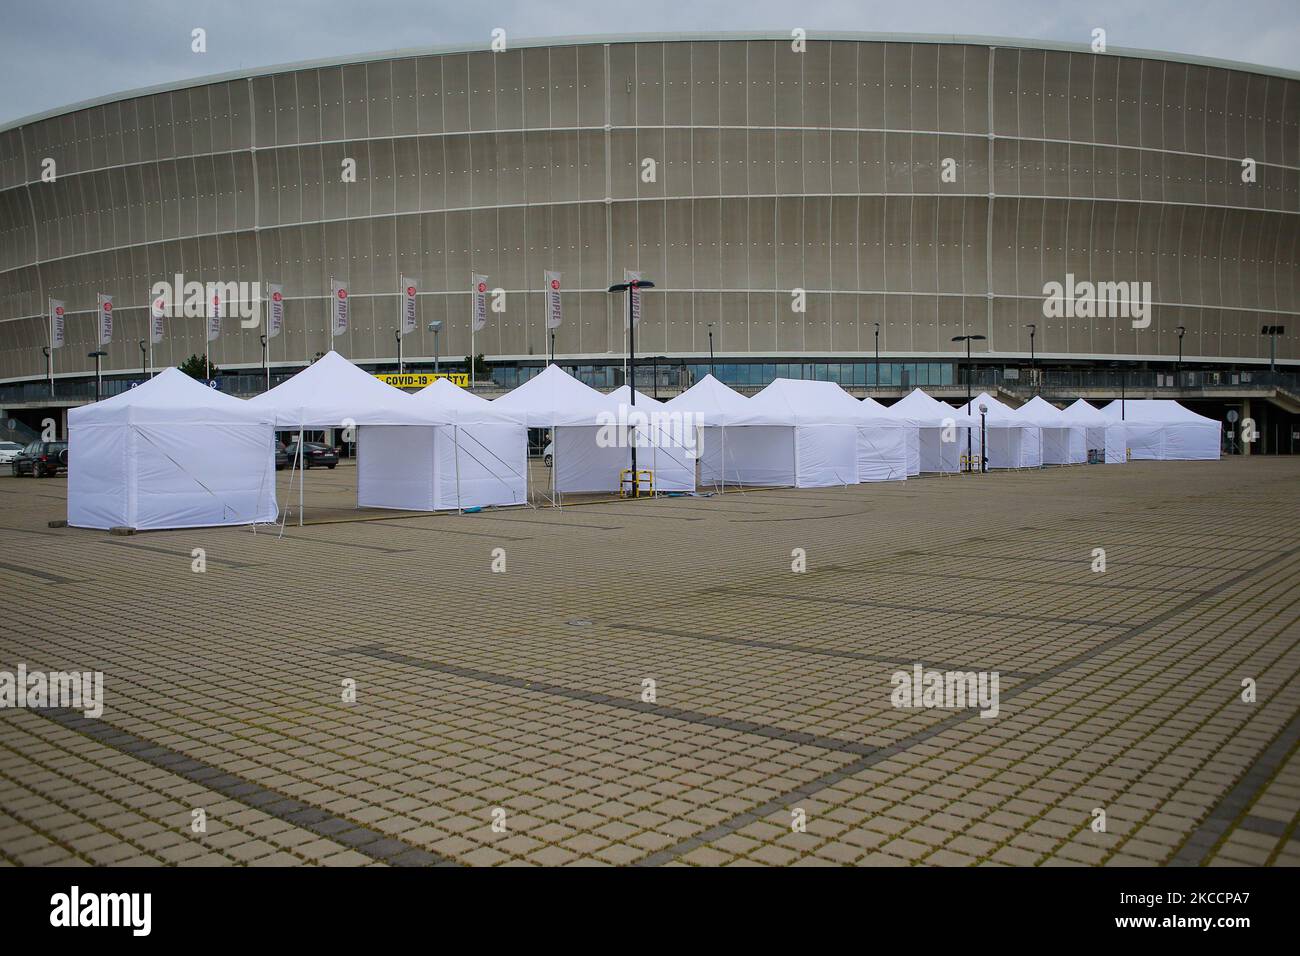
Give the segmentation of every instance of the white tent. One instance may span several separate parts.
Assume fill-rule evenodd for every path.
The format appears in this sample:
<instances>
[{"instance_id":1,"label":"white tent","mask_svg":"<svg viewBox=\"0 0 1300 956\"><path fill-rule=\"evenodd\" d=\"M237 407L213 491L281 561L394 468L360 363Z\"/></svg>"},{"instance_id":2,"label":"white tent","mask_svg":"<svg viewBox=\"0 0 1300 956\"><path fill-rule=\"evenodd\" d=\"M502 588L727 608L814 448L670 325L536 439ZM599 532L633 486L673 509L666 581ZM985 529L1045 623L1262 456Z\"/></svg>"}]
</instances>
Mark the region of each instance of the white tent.
<instances>
[{"instance_id":1,"label":"white tent","mask_svg":"<svg viewBox=\"0 0 1300 956\"><path fill-rule=\"evenodd\" d=\"M700 432L700 484L725 488L727 484L742 486L779 486L794 484L793 455L793 419L789 414L770 407L760 409L750 400L709 374L665 404L670 412L692 416Z\"/></svg>"},{"instance_id":2,"label":"white tent","mask_svg":"<svg viewBox=\"0 0 1300 956\"><path fill-rule=\"evenodd\" d=\"M1063 410L1062 414L1067 420L1084 426L1082 453L1086 462L1089 450L1099 452L1106 464L1122 463L1126 461L1125 427L1120 422L1110 422L1097 408L1080 398L1075 403ZM1072 442L1078 442L1081 438L1076 431L1072 437ZM1080 449L1075 448L1076 455Z\"/></svg>"},{"instance_id":3,"label":"white tent","mask_svg":"<svg viewBox=\"0 0 1300 956\"><path fill-rule=\"evenodd\" d=\"M520 415L513 415L445 379L439 379L411 397L413 402L433 420L451 420L451 424L413 425L366 425L358 430L358 502L360 506L424 511L524 504L527 500L527 430Z\"/></svg>"},{"instance_id":4,"label":"white tent","mask_svg":"<svg viewBox=\"0 0 1300 956\"><path fill-rule=\"evenodd\" d=\"M920 475L920 427L918 422L904 415L894 415L883 404L868 396L861 400L861 405L868 418L883 418L903 427L905 446L905 477L912 477ZM861 480L871 480L866 477Z\"/></svg>"},{"instance_id":5,"label":"white tent","mask_svg":"<svg viewBox=\"0 0 1300 956\"><path fill-rule=\"evenodd\" d=\"M1173 400L1129 400L1111 402L1100 413L1111 422L1123 422L1127 447L1133 459L1162 460L1219 460L1221 448L1221 435L1219 423L1212 419L1196 414Z\"/></svg>"},{"instance_id":6,"label":"white tent","mask_svg":"<svg viewBox=\"0 0 1300 956\"><path fill-rule=\"evenodd\" d=\"M1038 426L1016 415L1013 410L984 391L969 402L970 414L975 423L973 438L976 452L982 454L981 429L987 432L987 467L1005 469L1039 467L1042 463ZM959 406L962 411L967 411L967 402ZM983 414L980 410L982 405L988 410Z\"/></svg>"},{"instance_id":7,"label":"white tent","mask_svg":"<svg viewBox=\"0 0 1300 956\"><path fill-rule=\"evenodd\" d=\"M1040 441L1040 455L1043 464L1073 464L1086 463L1086 428L1081 424L1066 418L1062 411L1038 396L1035 396L1015 411L1015 414L1038 426Z\"/></svg>"},{"instance_id":8,"label":"white tent","mask_svg":"<svg viewBox=\"0 0 1300 956\"><path fill-rule=\"evenodd\" d=\"M631 468L631 443L636 442L638 470L650 469L653 473L654 487L656 492L694 491L696 487L696 459L698 447L698 429L678 412L673 412L665 403L637 391L635 405L631 404L631 388L625 384L605 396L617 405L618 423L626 423L628 450L626 467Z\"/></svg>"},{"instance_id":9,"label":"white tent","mask_svg":"<svg viewBox=\"0 0 1300 956\"><path fill-rule=\"evenodd\" d=\"M856 402L835 383L777 378L749 400L752 410L761 415L769 415L775 420L783 417L789 420L787 440L773 445L768 449L775 466L783 457L788 465L782 466L791 480L780 483L804 487L821 487L851 484L859 482L858 443L859 410L844 403L843 398L856 407Z\"/></svg>"},{"instance_id":10,"label":"white tent","mask_svg":"<svg viewBox=\"0 0 1300 956\"><path fill-rule=\"evenodd\" d=\"M961 458L966 452L968 440L972 441L972 431L978 429L978 421L934 398L918 388L888 408L887 415L915 426L917 430L916 473L954 473L961 470ZM914 466L909 463L909 474Z\"/></svg>"},{"instance_id":11,"label":"white tent","mask_svg":"<svg viewBox=\"0 0 1300 956\"><path fill-rule=\"evenodd\" d=\"M410 455L404 445L382 440L367 441L363 431L372 426L453 424L449 417L438 418L433 410L361 369L333 350L286 381L247 401L247 405L272 416L278 429L298 431L300 443L305 430L356 427L358 471L358 507L401 507L402 496L392 497L387 503L375 505L377 498L369 493L363 501L360 484L362 473L370 473L370 466L386 467L397 474L408 474L410 483L417 484L423 480L420 475L428 463L418 455ZM303 480L298 475L299 525L303 518ZM362 463L373 455L378 461Z\"/></svg>"},{"instance_id":12,"label":"white tent","mask_svg":"<svg viewBox=\"0 0 1300 956\"><path fill-rule=\"evenodd\" d=\"M619 441L610 441L610 432L617 429L618 403L576 379L556 365L549 365L543 371L492 403L498 410L522 417L527 427L552 429L553 447L551 476L555 492L618 492L621 469L628 467L628 449ZM601 435L602 426L608 430Z\"/></svg>"},{"instance_id":13,"label":"white tent","mask_svg":"<svg viewBox=\"0 0 1300 956\"><path fill-rule=\"evenodd\" d=\"M276 514L273 425L270 415L249 407L247 403L215 391L172 367L135 388L94 404L69 410L68 521L72 526L92 528L128 527L138 529L185 528L275 521Z\"/></svg>"}]
</instances>

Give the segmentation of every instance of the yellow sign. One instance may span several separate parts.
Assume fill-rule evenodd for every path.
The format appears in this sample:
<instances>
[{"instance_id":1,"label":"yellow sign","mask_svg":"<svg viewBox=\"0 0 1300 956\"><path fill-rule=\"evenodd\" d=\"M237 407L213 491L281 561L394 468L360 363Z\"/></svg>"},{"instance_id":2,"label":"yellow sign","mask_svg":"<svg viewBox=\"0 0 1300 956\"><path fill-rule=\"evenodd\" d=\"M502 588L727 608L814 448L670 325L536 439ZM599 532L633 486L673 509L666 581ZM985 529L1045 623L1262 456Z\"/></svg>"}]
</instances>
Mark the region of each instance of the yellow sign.
<instances>
[{"instance_id":1,"label":"yellow sign","mask_svg":"<svg viewBox=\"0 0 1300 956\"><path fill-rule=\"evenodd\" d=\"M424 388L440 378L449 380L454 384L463 387L469 387L469 373L405 373L401 374L387 373L381 373L374 376L389 385L400 388Z\"/></svg>"}]
</instances>

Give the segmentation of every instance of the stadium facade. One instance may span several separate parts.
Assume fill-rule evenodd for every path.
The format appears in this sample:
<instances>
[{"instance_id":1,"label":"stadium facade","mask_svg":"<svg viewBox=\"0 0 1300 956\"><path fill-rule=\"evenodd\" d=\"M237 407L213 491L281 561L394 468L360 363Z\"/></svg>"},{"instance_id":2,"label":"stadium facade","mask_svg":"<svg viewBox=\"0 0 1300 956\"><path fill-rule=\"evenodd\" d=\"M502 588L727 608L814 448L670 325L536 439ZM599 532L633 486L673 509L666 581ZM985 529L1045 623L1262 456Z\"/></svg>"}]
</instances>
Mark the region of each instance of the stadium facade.
<instances>
[{"instance_id":1,"label":"stadium facade","mask_svg":"<svg viewBox=\"0 0 1300 956\"><path fill-rule=\"evenodd\" d=\"M910 369L911 384L950 384L971 334L977 362L1093 366L1170 367L1181 347L1185 368L1267 370L1271 348L1284 368L1300 357L1300 75L1283 71L1142 52L955 37L814 37L718 35L540 41L490 48L414 51L281 68L128 94L24 120L0 130L0 387L42 387L48 373L49 299L66 303L65 344L54 352L55 383L69 395L94 372L97 295L112 295L115 328L102 363L105 376L140 376L155 281L279 283L285 292L284 329L268 346L271 370L292 372L331 347L379 371L396 371L401 275L418 281L418 324L402 343L408 368L430 368L436 347L447 369L471 352L471 275L503 291L474 342L505 386L542 364L550 348L542 275L562 273L563 319L553 343L557 357L598 384L617 385L625 356L624 303L604 290L631 268L657 284L643 299L637 351L668 368L709 362L710 347L738 385L809 368L850 385L874 382L878 348L885 382ZM1068 283L1136 283L1150 294L1148 325L1112 315L1044 313L1045 287ZM238 394L261 387L264 330L227 317L210 355ZM206 321L168 316L154 366L204 354ZM347 281L351 316L346 334L331 336L331 277Z\"/></svg>"}]
</instances>

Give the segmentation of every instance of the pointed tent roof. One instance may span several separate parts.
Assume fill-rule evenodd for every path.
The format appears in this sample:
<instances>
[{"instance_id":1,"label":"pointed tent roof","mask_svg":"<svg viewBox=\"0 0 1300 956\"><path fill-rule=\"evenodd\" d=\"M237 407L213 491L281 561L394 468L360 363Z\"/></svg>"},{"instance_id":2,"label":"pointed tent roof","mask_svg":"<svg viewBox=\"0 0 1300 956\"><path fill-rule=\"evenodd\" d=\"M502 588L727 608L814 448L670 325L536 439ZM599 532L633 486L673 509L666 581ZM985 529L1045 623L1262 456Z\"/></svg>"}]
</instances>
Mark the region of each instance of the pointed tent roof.
<instances>
[{"instance_id":1,"label":"pointed tent roof","mask_svg":"<svg viewBox=\"0 0 1300 956\"><path fill-rule=\"evenodd\" d=\"M273 414L277 428L332 428L349 421L359 425L374 424L427 424L450 423L449 419L439 418L434 409L425 403L415 404L410 396L372 376L334 351L330 352L275 388L248 400L247 404Z\"/></svg>"},{"instance_id":2,"label":"pointed tent roof","mask_svg":"<svg viewBox=\"0 0 1300 956\"><path fill-rule=\"evenodd\" d=\"M580 381L552 363L540 373L492 402L498 409L524 415L528 427L551 427L567 425L596 425L599 412L617 412L617 403Z\"/></svg>"},{"instance_id":3,"label":"pointed tent roof","mask_svg":"<svg viewBox=\"0 0 1300 956\"><path fill-rule=\"evenodd\" d=\"M932 397L918 387L888 408L888 414L892 417L900 418L925 427L941 427L946 420L952 420L956 426L970 427L979 423L965 414L964 408L955 410L951 406Z\"/></svg>"},{"instance_id":4,"label":"pointed tent roof","mask_svg":"<svg viewBox=\"0 0 1300 956\"><path fill-rule=\"evenodd\" d=\"M749 400L756 412L788 416L793 425L858 424L861 414L860 403L834 382L777 378Z\"/></svg>"},{"instance_id":5,"label":"pointed tent roof","mask_svg":"<svg viewBox=\"0 0 1300 956\"><path fill-rule=\"evenodd\" d=\"M69 424L76 425L171 423L192 423L197 424L236 421L272 423L269 412L250 407L248 402L224 394L206 385L175 368L168 367L143 383L111 398L69 410Z\"/></svg>"},{"instance_id":6,"label":"pointed tent roof","mask_svg":"<svg viewBox=\"0 0 1300 956\"><path fill-rule=\"evenodd\" d=\"M687 412L702 416L703 424L711 426L723 426L753 424L790 424L786 421L765 421L752 406L751 400L718 380L709 373L686 390L665 403L668 409L680 412Z\"/></svg>"},{"instance_id":7,"label":"pointed tent roof","mask_svg":"<svg viewBox=\"0 0 1300 956\"><path fill-rule=\"evenodd\" d=\"M1035 396L1019 408L1014 410L1015 414L1036 425L1047 428L1060 428L1079 423L1066 418L1061 410L1039 396Z\"/></svg>"},{"instance_id":8,"label":"pointed tent roof","mask_svg":"<svg viewBox=\"0 0 1300 956\"><path fill-rule=\"evenodd\" d=\"M606 397L620 404L630 404L631 392L630 386L625 384L611 391ZM636 406L641 407L663 407L666 403L647 395L638 389L636 395Z\"/></svg>"},{"instance_id":9,"label":"pointed tent roof","mask_svg":"<svg viewBox=\"0 0 1300 956\"><path fill-rule=\"evenodd\" d=\"M1081 424L1099 426L1110 424L1110 420L1095 407L1083 399L1079 399L1062 411L1062 415L1068 420Z\"/></svg>"},{"instance_id":10,"label":"pointed tent roof","mask_svg":"<svg viewBox=\"0 0 1300 956\"><path fill-rule=\"evenodd\" d=\"M523 423L523 414L498 407L495 403L479 396L445 378L441 378L410 396L413 401L427 405L463 424L514 422Z\"/></svg>"},{"instance_id":11,"label":"pointed tent roof","mask_svg":"<svg viewBox=\"0 0 1300 956\"><path fill-rule=\"evenodd\" d=\"M973 398L969 404L971 410L970 414L977 424L981 415L980 406L984 404L987 408L986 417L987 422L1004 426L1028 428L1037 427L1035 423L1017 415L1015 411L1008 406L994 398L986 392L981 392ZM967 406L967 402L962 402L956 407L964 413Z\"/></svg>"},{"instance_id":12,"label":"pointed tent roof","mask_svg":"<svg viewBox=\"0 0 1300 956\"><path fill-rule=\"evenodd\" d=\"M1197 414L1174 400L1144 399L1129 399L1124 402L1123 417L1128 423L1157 424L1208 424L1218 428L1219 424L1213 419ZM1121 420L1121 401L1115 400L1100 410L1102 415L1112 422Z\"/></svg>"}]
</instances>

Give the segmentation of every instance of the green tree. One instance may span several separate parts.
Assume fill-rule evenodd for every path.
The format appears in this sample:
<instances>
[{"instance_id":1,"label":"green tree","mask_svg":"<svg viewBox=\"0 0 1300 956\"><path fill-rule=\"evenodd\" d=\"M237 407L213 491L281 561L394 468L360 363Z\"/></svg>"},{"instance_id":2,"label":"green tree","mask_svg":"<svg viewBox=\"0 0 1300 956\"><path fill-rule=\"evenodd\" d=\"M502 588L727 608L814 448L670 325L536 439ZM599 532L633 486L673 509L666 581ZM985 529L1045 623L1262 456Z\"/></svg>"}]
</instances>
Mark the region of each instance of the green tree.
<instances>
[{"instance_id":1,"label":"green tree","mask_svg":"<svg viewBox=\"0 0 1300 956\"><path fill-rule=\"evenodd\" d=\"M205 362L203 357L193 354L178 367L180 371L199 381L205 381L219 374L219 369L214 365L205 366Z\"/></svg>"},{"instance_id":2,"label":"green tree","mask_svg":"<svg viewBox=\"0 0 1300 956\"><path fill-rule=\"evenodd\" d=\"M472 369L471 366L471 357L467 355L465 360L467 372L472 370L475 375L490 375L491 369L485 359L485 355L481 353L472 358Z\"/></svg>"}]
</instances>

